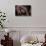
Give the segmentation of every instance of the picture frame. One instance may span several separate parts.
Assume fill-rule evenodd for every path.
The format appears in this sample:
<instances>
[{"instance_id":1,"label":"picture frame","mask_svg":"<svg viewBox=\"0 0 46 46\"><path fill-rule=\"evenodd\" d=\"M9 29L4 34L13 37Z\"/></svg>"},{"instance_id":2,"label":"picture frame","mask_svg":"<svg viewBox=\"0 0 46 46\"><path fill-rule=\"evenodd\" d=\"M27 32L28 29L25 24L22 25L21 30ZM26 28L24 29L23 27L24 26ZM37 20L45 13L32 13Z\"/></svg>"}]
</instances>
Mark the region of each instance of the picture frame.
<instances>
[{"instance_id":1,"label":"picture frame","mask_svg":"<svg viewBox=\"0 0 46 46\"><path fill-rule=\"evenodd\" d=\"M15 5L15 16L31 16L31 5Z\"/></svg>"}]
</instances>

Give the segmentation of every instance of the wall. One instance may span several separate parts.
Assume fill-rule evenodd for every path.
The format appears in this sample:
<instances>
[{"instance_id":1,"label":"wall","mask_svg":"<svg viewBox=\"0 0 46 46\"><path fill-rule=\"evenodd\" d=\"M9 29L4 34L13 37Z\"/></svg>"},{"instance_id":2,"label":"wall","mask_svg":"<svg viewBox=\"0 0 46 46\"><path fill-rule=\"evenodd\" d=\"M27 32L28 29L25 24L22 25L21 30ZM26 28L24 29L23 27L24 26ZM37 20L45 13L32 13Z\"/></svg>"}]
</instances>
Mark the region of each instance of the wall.
<instances>
[{"instance_id":1,"label":"wall","mask_svg":"<svg viewBox=\"0 0 46 46\"><path fill-rule=\"evenodd\" d=\"M6 12L7 17L8 21L6 25L6 27L46 27L46 0L25 0L27 1L23 0L20 1L16 0L0 0L0 10L4 11L5 12ZM19 17L15 16L15 5L17 4L21 4L19 5L24 4L25 6L25 4L29 5L30 4L32 7L32 16L28 17L30 16L26 17L22 16L24 17L17 16ZM28 3L28 2L29 2L30 3Z\"/></svg>"}]
</instances>

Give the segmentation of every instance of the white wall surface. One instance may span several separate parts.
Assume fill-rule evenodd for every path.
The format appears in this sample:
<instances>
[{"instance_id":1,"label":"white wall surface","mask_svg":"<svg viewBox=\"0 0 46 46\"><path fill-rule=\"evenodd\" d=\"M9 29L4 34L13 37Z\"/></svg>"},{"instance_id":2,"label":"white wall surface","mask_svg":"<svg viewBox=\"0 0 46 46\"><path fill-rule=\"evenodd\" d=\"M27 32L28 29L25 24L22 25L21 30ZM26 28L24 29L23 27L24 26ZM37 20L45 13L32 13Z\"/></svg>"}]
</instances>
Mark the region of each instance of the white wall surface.
<instances>
[{"instance_id":1,"label":"white wall surface","mask_svg":"<svg viewBox=\"0 0 46 46\"><path fill-rule=\"evenodd\" d=\"M7 28L8 27L46 27L46 0L0 0L0 10L4 11L5 12L6 12L8 22L5 24ZM27 5L25 4L33 6L32 7L32 16L28 17L30 16L27 17L26 15L26 17L22 16L17 16L19 17L15 16L15 5L24 5L22 4Z\"/></svg>"}]
</instances>

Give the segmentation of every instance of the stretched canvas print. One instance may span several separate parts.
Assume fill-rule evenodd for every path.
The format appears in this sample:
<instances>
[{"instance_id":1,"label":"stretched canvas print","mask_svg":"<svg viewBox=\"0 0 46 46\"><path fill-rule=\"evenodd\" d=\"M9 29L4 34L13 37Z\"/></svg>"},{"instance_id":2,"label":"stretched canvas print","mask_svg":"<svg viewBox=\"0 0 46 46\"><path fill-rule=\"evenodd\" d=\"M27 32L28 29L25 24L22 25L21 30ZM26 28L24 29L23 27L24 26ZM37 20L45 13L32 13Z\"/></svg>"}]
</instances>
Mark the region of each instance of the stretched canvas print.
<instances>
[{"instance_id":1,"label":"stretched canvas print","mask_svg":"<svg viewBox=\"0 0 46 46\"><path fill-rule=\"evenodd\" d=\"M31 5L16 5L15 8L15 16L31 16Z\"/></svg>"}]
</instances>

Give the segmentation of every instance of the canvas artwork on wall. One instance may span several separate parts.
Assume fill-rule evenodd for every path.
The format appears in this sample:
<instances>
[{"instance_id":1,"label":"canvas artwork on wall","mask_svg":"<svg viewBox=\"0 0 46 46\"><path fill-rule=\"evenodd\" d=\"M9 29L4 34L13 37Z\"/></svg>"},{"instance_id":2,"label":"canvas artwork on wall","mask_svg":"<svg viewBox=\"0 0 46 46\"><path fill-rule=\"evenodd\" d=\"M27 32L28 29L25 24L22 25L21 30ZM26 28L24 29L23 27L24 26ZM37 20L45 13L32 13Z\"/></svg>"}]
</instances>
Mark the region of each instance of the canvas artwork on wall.
<instances>
[{"instance_id":1,"label":"canvas artwork on wall","mask_svg":"<svg viewBox=\"0 0 46 46\"><path fill-rule=\"evenodd\" d=\"M15 16L31 16L31 5L16 5L15 8Z\"/></svg>"}]
</instances>

